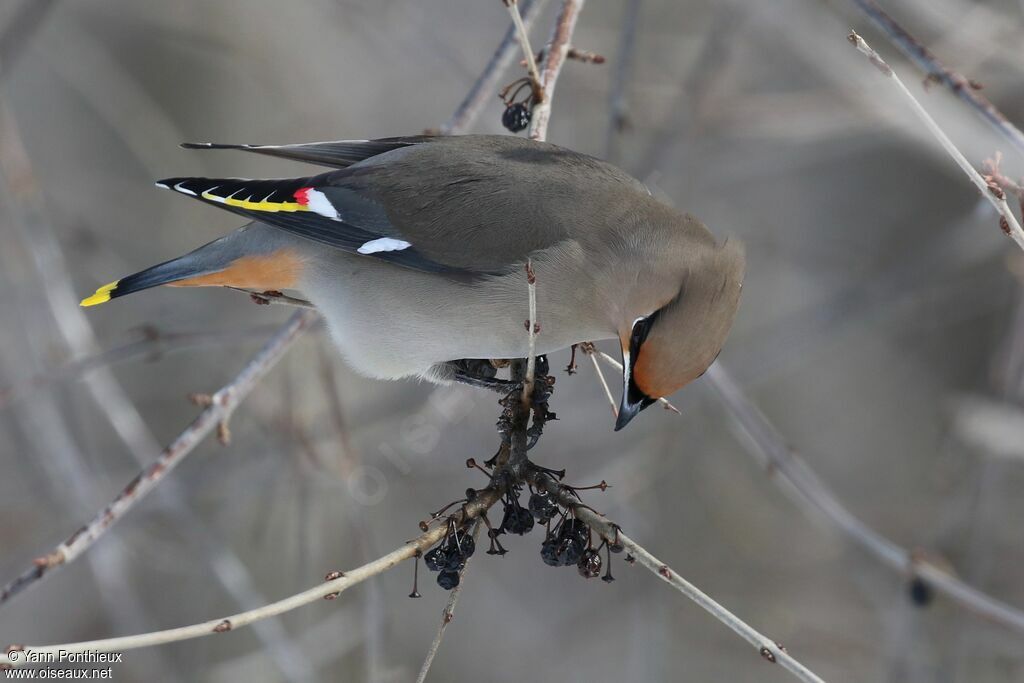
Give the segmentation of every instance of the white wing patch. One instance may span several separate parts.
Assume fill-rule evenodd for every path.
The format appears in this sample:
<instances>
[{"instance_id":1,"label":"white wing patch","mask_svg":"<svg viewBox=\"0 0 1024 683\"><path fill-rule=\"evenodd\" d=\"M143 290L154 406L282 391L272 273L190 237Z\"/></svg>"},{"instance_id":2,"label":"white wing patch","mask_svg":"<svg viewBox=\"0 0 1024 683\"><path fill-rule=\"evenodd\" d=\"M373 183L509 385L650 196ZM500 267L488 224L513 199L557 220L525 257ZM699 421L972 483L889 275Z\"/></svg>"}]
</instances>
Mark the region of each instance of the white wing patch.
<instances>
[{"instance_id":1,"label":"white wing patch","mask_svg":"<svg viewBox=\"0 0 1024 683\"><path fill-rule=\"evenodd\" d=\"M334 220L340 220L340 216L338 211L329 200L324 193L314 189L309 189L306 195L308 200L308 205L309 210Z\"/></svg>"},{"instance_id":2,"label":"white wing patch","mask_svg":"<svg viewBox=\"0 0 1024 683\"><path fill-rule=\"evenodd\" d=\"M387 237L383 237L366 242L357 249L358 253L365 255L381 252L400 251L412 246L410 243L403 240Z\"/></svg>"}]
</instances>

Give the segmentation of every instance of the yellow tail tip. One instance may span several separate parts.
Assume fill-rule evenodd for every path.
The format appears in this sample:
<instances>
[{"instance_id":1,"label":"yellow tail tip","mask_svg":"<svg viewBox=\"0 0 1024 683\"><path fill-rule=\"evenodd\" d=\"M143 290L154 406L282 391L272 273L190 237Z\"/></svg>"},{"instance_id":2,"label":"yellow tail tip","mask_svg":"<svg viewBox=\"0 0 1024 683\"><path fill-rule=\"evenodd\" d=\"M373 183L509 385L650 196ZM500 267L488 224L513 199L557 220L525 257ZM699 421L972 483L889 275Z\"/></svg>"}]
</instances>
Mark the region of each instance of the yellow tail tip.
<instances>
[{"instance_id":1,"label":"yellow tail tip","mask_svg":"<svg viewBox=\"0 0 1024 683\"><path fill-rule=\"evenodd\" d=\"M84 299L80 302L80 306L84 307L88 307L104 303L111 299L111 292L116 290L119 280L100 287L93 295Z\"/></svg>"}]
</instances>

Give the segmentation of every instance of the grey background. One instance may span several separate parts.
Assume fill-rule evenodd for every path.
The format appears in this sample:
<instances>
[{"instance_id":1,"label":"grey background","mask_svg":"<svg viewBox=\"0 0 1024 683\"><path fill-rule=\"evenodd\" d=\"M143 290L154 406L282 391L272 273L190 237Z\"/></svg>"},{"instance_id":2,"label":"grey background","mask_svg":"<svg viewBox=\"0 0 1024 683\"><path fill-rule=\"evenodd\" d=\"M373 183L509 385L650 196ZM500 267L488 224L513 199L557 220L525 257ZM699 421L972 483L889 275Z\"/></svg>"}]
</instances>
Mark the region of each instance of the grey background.
<instances>
[{"instance_id":1,"label":"grey background","mask_svg":"<svg viewBox=\"0 0 1024 683\"><path fill-rule=\"evenodd\" d=\"M857 515L902 545L927 548L969 582L1014 605L1024 605L1020 424L1023 260L998 230L995 214L915 119L909 107L844 40L852 25L886 56L975 164L1002 149L1009 175L1024 173L1022 156L948 93L932 87L842 0L719 1L642 0L628 99L631 127L608 148L609 99L626 4L592 0L583 11L575 44L608 56L605 66L568 63L555 98L550 140L615 160L722 235L745 240L750 264L741 313L722 358L781 431ZM240 293L212 290L155 290L79 314L71 297L210 240L239 224L234 217L152 188L152 180L171 175L288 176L303 167L254 156L180 151L181 140L272 143L412 134L445 121L484 65L508 24L499 0L271 2L267 0L144 2L100 0L57 3L0 85L0 101L13 116L20 140L1 140L0 147L24 146L37 184L5 170L0 196L0 386L20 388L0 411L0 577L12 576L91 517L139 468L78 373L59 372L71 359L139 340L144 324L199 344L170 343L163 353L117 358L109 368L156 441L166 443L196 414L185 394L214 390L234 375L288 310L250 305ZM299 343L234 416L232 445L206 444L88 555L0 610L0 642L56 643L163 629L238 611L225 582L258 603L305 589L331 569L354 567L416 535L416 521L482 479L462 463L493 454L497 405L471 390L368 381L351 373L318 332ZM652 408L617 435L597 380L586 364L575 377L559 375L552 422L535 456L585 485L606 478L614 488L586 498L680 572L832 681L1022 681L1021 638L939 599L923 610L909 603L906 583L822 524L805 518L748 456L710 391L699 382L675 396L681 418ZM617 562L611 587L542 565L538 533L508 542L509 556L476 560L431 680L784 681L788 674L765 663L732 633L643 571ZM419 602L407 600L413 567L406 565L341 596L281 617L274 632L251 630L127 654L117 680L411 680L423 659L447 596L426 577ZM952 66L983 82L987 93L1013 120L1024 121L1021 5L1012 1L890 0L887 7ZM501 133L496 96L474 130ZM76 329L82 344L73 352L58 334L57 320ZM982 406L1008 405L995 421L1002 447ZM533 33L537 46L548 36L548 16ZM0 3L0 21L7 22L18 4Z\"/></svg>"}]
</instances>

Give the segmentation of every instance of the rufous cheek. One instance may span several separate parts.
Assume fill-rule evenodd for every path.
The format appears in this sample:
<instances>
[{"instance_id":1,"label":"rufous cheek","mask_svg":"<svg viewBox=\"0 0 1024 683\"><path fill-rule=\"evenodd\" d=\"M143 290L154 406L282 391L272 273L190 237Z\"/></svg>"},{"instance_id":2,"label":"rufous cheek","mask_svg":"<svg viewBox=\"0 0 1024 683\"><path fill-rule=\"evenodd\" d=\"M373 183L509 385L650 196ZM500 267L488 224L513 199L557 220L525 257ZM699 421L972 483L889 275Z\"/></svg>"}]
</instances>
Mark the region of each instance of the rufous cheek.
<instances>
[{"instance_id":1,"label":"rufous cheek","mask_svg":"<svg viewBox=\"0 0 1024 683\"><path fill-rule=\"evenodd\" d=\"M646 352L642 346L638 352L638 356L635 360L632 373L632 380L638 389L650 398L659 398L670 395L683 385L673 386L663 372L659 372L657 365L653 360L654 354Z\"/></svg>"}]
</instances>

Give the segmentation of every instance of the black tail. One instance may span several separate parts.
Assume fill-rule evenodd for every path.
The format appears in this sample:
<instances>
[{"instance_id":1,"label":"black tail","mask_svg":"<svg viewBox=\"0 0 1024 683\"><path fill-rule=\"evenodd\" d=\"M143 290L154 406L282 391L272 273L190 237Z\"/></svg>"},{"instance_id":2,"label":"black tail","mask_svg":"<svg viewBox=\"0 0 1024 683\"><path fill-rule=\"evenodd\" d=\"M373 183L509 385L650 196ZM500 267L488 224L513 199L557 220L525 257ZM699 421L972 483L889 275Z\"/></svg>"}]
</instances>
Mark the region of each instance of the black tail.
<instances>
[{"instance_id":1,"label":"black tail","mask_svg":"<svg viewBox=\"0 0 1024 683\"><path fill-rule=\"evenodd\" d=\"M206 249L222 240L217 240L178 258L164 262L100 287L93 295L82 300L80 305L85 307L97 305L118 297L154 287L220 271L227 266L227 261L217 258L219 249Z\"/></svg>"}]
</instances>

